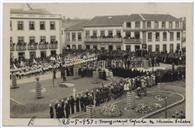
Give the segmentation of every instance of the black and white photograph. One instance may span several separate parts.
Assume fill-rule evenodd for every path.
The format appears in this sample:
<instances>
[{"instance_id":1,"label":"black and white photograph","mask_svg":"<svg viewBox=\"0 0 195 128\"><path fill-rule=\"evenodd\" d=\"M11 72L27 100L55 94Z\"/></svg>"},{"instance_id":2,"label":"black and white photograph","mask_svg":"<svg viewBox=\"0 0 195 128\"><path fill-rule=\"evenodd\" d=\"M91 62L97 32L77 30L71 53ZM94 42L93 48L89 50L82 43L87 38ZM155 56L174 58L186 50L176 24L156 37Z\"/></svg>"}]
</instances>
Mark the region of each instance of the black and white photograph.
<instances>
[{"instance_id":1,"label":"black and white photograph","mask_svg":"<svg viewBox=\"0 0 195 128\"><path fill-rule=\"evenodd\" d=\"M34 126L38 125L45 126L49 125L80 126L86 125L93 126L116 126L120 125L127 126L140 125L144 126L151 125L180 125L187 126L192 125L192 56L193 4L191 3L80 3L30 3L30 1L25 3L3 3L3 65L3 98L3 124L11 126Z\"/></svg>"}]
</instances>

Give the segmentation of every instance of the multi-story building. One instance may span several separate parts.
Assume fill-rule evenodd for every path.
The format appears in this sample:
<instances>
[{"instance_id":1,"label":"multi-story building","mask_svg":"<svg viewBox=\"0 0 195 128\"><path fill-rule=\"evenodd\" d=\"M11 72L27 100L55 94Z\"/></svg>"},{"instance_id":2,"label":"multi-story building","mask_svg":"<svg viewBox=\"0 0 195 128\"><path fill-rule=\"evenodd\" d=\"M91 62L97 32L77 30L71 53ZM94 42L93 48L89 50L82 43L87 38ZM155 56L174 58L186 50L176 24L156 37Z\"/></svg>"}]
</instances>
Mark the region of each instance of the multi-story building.
<instances>
[{"instance_id":1,"label":"multi-story building","mask_svg":"<svg viewBox=\"0 0 195 128\"><path fill-rule=\"evenodd\" d=\"M61 15L52 14L46 11L47 10L37 9L30 9L26 10L20 9L12 9L10 12L10 32L11 30L10 37L10 53L12 58L22 59L23 58L28 59L36 57L44 57L52 55L59 54L61 51L61 35L62 37L61 28Z\"/></svg>"},{"instance_id":2,"label":"multi-story building","mask_svg":"<svg viewBox=\"0 0 195 128\"><path fill-rule=\"evenodd\" d=\"M80 41L79 45L85 46L82 48L91 49L98 49L117 50L117 49L134 51L138 49L146 49L153 52L174 52L181 49L181 42L182 22L179 18L166 14L132 14L130 15L108 16L97 16L95 17L85 24L79 26L79 23L76 27L80 28L79 31L83 38ZM66 35L66 39L65 44L71 48L72 45L76 48L74 43L76 38L75 33L71 29L73 28L71 27L65 30Z\"/></svg>"},{"instance_id":3,"label":"multi-story building","mask_svg":"<svg viewBox=\"0 0 195 128\"><path fill-rule=\"evenodd\" d=\"M84 42L83 44L84 35L83 30L83 26L88 22L86 21L82 22L84 21L78 23L74 25L73 25L70 27L66 29L65 30L65 39L64 39L66 43L65 47L72 49L84 49L85 47Z\"/></svg>"}]
</instances>

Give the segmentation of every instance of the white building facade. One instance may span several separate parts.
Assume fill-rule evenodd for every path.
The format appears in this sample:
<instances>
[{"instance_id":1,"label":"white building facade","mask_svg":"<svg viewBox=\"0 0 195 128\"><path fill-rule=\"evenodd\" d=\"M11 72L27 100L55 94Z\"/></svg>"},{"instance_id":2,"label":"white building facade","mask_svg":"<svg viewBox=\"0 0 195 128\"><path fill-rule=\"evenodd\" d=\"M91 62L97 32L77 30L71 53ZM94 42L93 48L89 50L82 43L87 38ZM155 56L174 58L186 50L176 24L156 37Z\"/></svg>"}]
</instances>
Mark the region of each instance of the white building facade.
<instances>
[{"instance_id":1,"label":"white building facade","mask_svg":"<svg viewBox=\"0 0 195 128\"><path fill-rule=\"evenodd\" d=\"M61 16L48 13L49 12L44 12L44 10L11 10L10 15L10 32L11 30L10 37L10 56L15 59L26 59L35 58L46 57L58 54L60 54L61 50Z\"/></svg>"},{"instance_id":2,"label":"white building facade","mask_svg":"<svg viewBox=\"0 0 195 128\"><path fill-rule=\"evenodd\" d=\"M80 30L80 34L82 31L82 41L80 41L80 45L85 46L86 49L96 49L101 50L105 49L110 50L124 50L135 51L139 49L146 49L152 52L174 52L178 50L181 50L182 22L181 20L170 15L164 14L131 14L133 15L119 16L101 16L95 17L86 24L84 25L82 30ZM65 37L70 39L75 36L73 36L70 31L67 30L66 33L71 33ZM66 41L65 44L71 44L70 41Z\"/></svg>"}]
</instances>

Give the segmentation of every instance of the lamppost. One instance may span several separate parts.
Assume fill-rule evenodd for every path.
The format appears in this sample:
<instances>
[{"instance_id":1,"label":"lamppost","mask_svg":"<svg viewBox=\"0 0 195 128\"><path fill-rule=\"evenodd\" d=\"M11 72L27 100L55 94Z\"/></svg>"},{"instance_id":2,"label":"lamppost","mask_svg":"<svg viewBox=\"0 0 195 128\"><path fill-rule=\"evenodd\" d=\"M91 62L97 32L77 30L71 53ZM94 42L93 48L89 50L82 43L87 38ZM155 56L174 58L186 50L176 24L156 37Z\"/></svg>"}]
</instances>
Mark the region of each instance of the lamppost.
<instances>
[{"instance_id":1,"label":"lamppost","mask_svg":"<svg viewBox=\"0 0 195 128\"><path fill-rule=\"evenodd\" d=\"M164 101L165 107L165 118L167 118L167 96L162 96L162 100Z\"/></svg>"},{"instance_id":2,"label":"lamppost","mask_svg":"<svg viewBox=\"0 0 195 128\"><path fill-rule=\"evenodd\" d=\"M161 96L159 95L157 100L161 102L163 101L165 106L165 118L167 118L167 112L168 114L167 109L167 96ZM159 98L159 96L160 96L160 97Z\"/></svg>"}]
</instances>

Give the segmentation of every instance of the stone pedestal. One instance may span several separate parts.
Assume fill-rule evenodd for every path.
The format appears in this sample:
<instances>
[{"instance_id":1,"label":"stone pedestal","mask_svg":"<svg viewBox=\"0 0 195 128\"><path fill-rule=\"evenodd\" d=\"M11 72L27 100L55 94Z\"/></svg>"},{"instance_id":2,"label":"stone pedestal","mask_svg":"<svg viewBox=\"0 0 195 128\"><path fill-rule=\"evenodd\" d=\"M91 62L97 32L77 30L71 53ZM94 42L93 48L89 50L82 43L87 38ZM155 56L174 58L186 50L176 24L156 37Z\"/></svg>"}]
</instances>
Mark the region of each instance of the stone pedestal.
<instances>
[{"instance_id":1,"label":"stone pedestal","mask_svg":"<svg viewBox=\"0 0 195 128\"><path fill-rule=\"evenodd\" d=\"M78 67L74 67L73 70L74 74L73 72L74 76L74 78L78 78L79 77L79 73L77 72L79 72L79 68Z\"/></svg>"},{"instance_id":2,"label":"stone pedestal","mask_svg":"<svg viewBox=\"0 0 195 128\"><path fill-rule=\"evenodd\" d=\"M94 114L93 107L94 106L90 105L86 107L87 118L94 118Z\"/></svg>"},{"instance_id":3,"label":"stone pedestal","mask_svg":"<svg viewBox=\"0 0 195 128\"><path fill-rule=\"evenodd\" d=\"M135 107L135 92L132 92L128 91L127 94L127 107L132 109L133 108Z\"/></svg>"},{"instance_id":4,"label":"stone pedestal","mask_svg":"<svg viewBox=\"0 0 195 128\"><path fill-rule=\"evenodd\" d=\"M17 79L15 74L14 73L11 77L12 81L12 85L11 89L15 89L20 87L17 86Z\"/></svg>"},{"instance_id":5,"label":"stone pedestal","mask_svg":"<svg viewBox=\"0 0 195 128\"><path fill-rule=\"evenodd\" d=\"M98 79L99 77L99 73L96 69L94 72L93 70L93 77L94 79Z\"/></svg>"},{"instance_id":6,"label":"stone pedestal","mask_svg":"<svg viewBox=\"0 0 195 128\"><path fill-rule=\"evenodd\" d=\"M41 85L39 81L36 81L36 98L38 99L42 98L42 89Z\"/></svg>"},{"instance_id":7,"label":"stone pedestal","mask_svg":"<svg viewBox=\"0 0 195 128\"><path fill-rule=\"evenodd\" d=\"M149 63L148 60L143 60L142 63L144 68L148 68L149 67Z\"/></svg>"}]
</instances>

